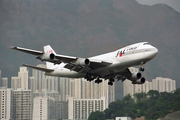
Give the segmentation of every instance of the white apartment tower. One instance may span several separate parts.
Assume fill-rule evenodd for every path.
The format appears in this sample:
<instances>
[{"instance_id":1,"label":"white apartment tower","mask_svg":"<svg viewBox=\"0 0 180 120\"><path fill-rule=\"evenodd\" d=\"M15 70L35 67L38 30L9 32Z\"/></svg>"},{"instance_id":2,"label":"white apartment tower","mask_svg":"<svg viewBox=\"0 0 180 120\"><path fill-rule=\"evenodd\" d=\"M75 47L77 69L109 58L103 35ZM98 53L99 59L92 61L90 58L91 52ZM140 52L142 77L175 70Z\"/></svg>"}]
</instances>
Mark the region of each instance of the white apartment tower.
<instances>
[{"instance_id":1,"label":"white apartment tower","mask_svg":"<svg viewBox=\"0 0 180 120\"><path fill-rule=\"evenodd\" d=\"M8 79L9 78L5 77L1 79L1 87L8 87Z\"/></svg>"},{"instance_id":2,"label":"white apartment tower","mask_svg":"<svg viewBox=\"0 0 180 120\"><path fill-rule=\"evenodd\" d=\"M157 77L157 78L152 80L153 89L156 90L160 92L171 92L175 90L176 90L176 81L168 78Z\"/></svg>"},{"instance_id":3,"label":"white apartment tower","mask_svg":"<svg viewBox=\"0 0 180 120\"><path fill-rule=\"evenodd\" d=\"M27 90L28 88L28 74L27 67L20 67L20 71L18 73L18 77L20 78L21 82L21 88L23 88Z\"/></svg>"},{"instance_id":4,"label":"white apartment tower","mask_svg":"<svg viewBox=\"0 0 180 120\"><path fill-rule=\"evenodd\" d=\"M101 111L105 110L106 106L105 108L105 97L102 97L98 99L76 99L72 97L69 97L68 100L68 119L87 119L91 113L91 112L96 111Z\"/></svg>"},{"instance_id":5,"label":"white apartment tower","mask_svg":"<svg viewBox=\"0 0 180 120\"><path fill-rule=\"evenodd\" d=\"M1 86L1 69L0 71L0 88Z\"/></svg>"},{"instance_id":6,"label":"white apartment tower","mask_svg":"<svg viewBox=\"0 0 180 120\"><path fill-rule=\"evenodd\" d=\"M21 88L21 79L18 77L11 77L11 88L13 88L15 90L19 88Z\"/></svg>"},{"instance_id":7,"label":"white apartment tower","mask_svg":"<svg viewBox=\"0 0 180 120\"><path fill-rule=\"evenodd\" d=\"M33 91L37 90L41 90L42 89L42 85L45 84L45 78L44 72L38 70L32 69L32 75L34 78L33 87ZM46 68L46 65L42 64L38 64L40 65L37 65L37 67L41 67ZM43 86L46 87L45 85Z\"/></svg>"},{"instance_id":8,"label":"white apartment tower","mask_svg":"<svg viewBox=\"0 0 180 120\"><path fill-rule=\"evenodd\" d=\"M46 97L47 96L43 97L38 97L34 98L33 109L33 120L46 120L55 119L56 116L55 111L55 99L50 97Z\"/></svg>"},{"instance_id":9,"label":"white apartment tower","mask_svg":"<svg viewBox=\"0 0 180 120\"><path fill-rule=\"evenodd\" d=\"M52 91L58 92L59 87L58 84L59 86L58 82L59 84L59 79L58 77L50 76L45 76L44 72L43 72L39 70L32 69L32 77L34 77L32 86L33 90L33 92L37 91L41 91L42 89L46 89ZM36 66L40 67L45 68L46 68L46 65L42 64L40 64Z\"/></svg>"},{"instance_id":10,"label":"white apartment tower","mask_svg":"<svg viewBox=\"0 0 180 120\"><path fill-rule=\"evenodd\" d=\"M31 95L31 90L20 89L20 88L18 89L13 91L13 120L21 120L19 119L24 120L22 119L27 120L31 120L31 115L32 111L30 110L32 110L31 105L32 100L31 99L32 93Z\"/></svg>"},{"instance_id":11,"label":"white apartment tower","mask_svg":"<svg viewBox=\"0 0 180 120\"><path fill-rule=\"evenodd\" d=\"M59 89L61 97L60 96L60 101L66 101L67 100L66 96L70 96L70 87L71 89L70 84L70 79L68 78L61 77L59 81L60 81L59 84ZM71 93L72 93L72 92L71 91Z\"/></svg>"},{"instance_id":12,"label":"white apartment tower","mask_svg":"<svg viewBox=\"0 0 180 120\"><path fill-rule=\"evenodd\" d=\"M7 88L3 87L1 87L0 90L0 120L9 120L13 118L12 115L12 101L13 103L12 99L13 101L12 97L13 93L12 95L12 89Z\"/></svg>"}]
</instances>

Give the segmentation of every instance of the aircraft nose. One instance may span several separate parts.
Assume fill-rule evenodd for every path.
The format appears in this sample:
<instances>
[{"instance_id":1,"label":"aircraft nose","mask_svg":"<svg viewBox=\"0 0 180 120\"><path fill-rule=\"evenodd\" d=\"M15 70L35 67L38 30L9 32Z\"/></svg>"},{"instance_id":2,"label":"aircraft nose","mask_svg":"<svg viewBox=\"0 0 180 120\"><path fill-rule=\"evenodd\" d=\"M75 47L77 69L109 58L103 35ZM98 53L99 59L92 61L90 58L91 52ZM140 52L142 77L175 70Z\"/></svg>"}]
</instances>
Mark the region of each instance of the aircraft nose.
<instances>
[{"instance_id":1,"label":"aircraft nose","mask_svg":"<svg viewBox=\"0 0 180 120\"><path fill-rule=\"evenodd\" d=\"M155 47L153 47L152 52L154 58L158 53L158 49Z\"/></svg>"}]
</instances>

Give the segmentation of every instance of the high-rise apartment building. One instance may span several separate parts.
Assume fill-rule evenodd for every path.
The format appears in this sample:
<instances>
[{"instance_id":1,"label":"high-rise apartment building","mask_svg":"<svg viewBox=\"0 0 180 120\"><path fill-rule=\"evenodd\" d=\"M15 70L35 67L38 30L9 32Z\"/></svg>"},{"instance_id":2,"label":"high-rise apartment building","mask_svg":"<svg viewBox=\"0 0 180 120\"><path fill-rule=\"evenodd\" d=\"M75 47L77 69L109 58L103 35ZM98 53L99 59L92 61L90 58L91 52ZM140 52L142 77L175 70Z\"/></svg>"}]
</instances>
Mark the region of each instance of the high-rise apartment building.
<instances>
[{"instance_id":1,"label":"high-rise apartment building","mask_svg":"<svg viewBox=\"0 0 180 120\"><path fill-rule=\"evenodd\" d=\"M21 79L18 77L11 77L11 88L13 88L15 90L19 88L21 88Z\"/></svg>"},{"instance_id":2,"label":"high-rise apartment building","mask_svg":"<svg viewBox=\"0 0 180 120\"><path fill-rule=\"evenodd\" d=\"M33 120L45 120L56 119L55 104L55 100L54 98L43 96L45 97L38 97L34 98L33 109Z\"/></svg>"},{"instance_id":3,"label":"high-rise apartment building","mask_svg":"<svg viewBox=\"0 0 180 120\"><path fill-rule=\"evenodd\" d=\"M68 119L87 119L89 116L91 112L96 111L101 111L105 110L106 106L105 108L105 97L102 97L98 99L76 99L72 97L69 97L68 100Z\"/></svg>"},{"instance_id":4,"label":"high-rise apartment building","mask_svg":"<svg viewBox=\"0 0 180 120\"><path fill-rule=\"evenodd\" d=\"M44 72L38 70L32 69L32 77L34 77L32 86L33 90L33 92L37 91L41 91L42 89L46 89L51 91L55 91L58 92L59 90L59 79L58 77L50 76L46 76L45 77ZM46 65L42 64L40 64L36 66L40 67L45 68L46 68Z\"/></svg>"},{"instance_id":5,"label":"high-rise apartment building","mask_svg":"<svg viewBox=\"0 0 180 120\"><path fill-rule=\"evenodd\" d=\"M12 89L7 88L3 87L1 87L0 90L0 120L11 120L13 118L12 115L12 106L13 108L12 103L13 102L12 95L13 97Z\"/></svg>"},{"instance_id":6,"label":"high-rise apartment building","mask_svg":"<svg viewBox=\"0 0 180 120\"><path fill-rule=\"evenodd\" d=\"M153 91L154 90L156 90L160 92L171 92L175 90L176 90L176 81L168 78L157 77L157 78L152 80Z\"/></svg>"},{"instance_id":7,"label":"high-rise apartment building","mask_svg":"<svg viewBox=\"0 0 180 120\"><path fill-rule=\"evenodd\" d=\"M2 78L1 79L1 87L8 87L8 78L6 77Z\"/></svg>"},{"instance_id":8,"label":"high-rise apartment building","mask_svg":"<svg viewBox=\"0 0 180 120\"><path fill-rule=\"evenodd\" d=\"M31 105L32 103L30 102L32 102L31 98L32 94L31 96L31 90L21 89L20 88L18 89L13 91L13 105L12 103L13 107L13 120L31 120L31 116L32 110Z\"/></svg>"},{"instance_id":9,"label":"high-rise apartment building","mask_svg":"<svg viewBox=\"0 0 180 120\"><path fill-rule=\"evenodd\" d=\"M18 77L11 77L11 89L12 87L15 91L17 88L22 88L28 90L28 81L29 83L28 78L28 72L27 67L20 67L20 71L18 73Z\"/></svg>"},{"instance_id":10,"label":"high-rise apartment building","mask_svg":"<svg viewBox=\"0 0 180 120\"><path fill-rule=\"evenodd\" d=\"M1 86L1 69L0 71L0 88Z\"/></svg>"},{"instance_id":11,"label":"high-rise apartment building","mask_svg":"<svg viewBox=\"0 0 180 120\"><path fill-rule=\"evenodd\" d=\"M68 119L68 102L60 101L55 101L55 111L56 119Z\"/></svg>"},{"instance_id":12,"label":"high-rise apartment building","mask_svg":"<svg viewBox=\"0 0 180 120\"><path fill-rule=\"evenodd\" d=\"M40 92L34 92L33 94L33 98L40 97L44 97L45 96L50 97L55 99L55 101L59 101L59 93L54 91L50 91L46 89L44 89Z\"/></svg>"},{"instance_id":13,"label":"high-rise apartment building","mask_svg":"<svg viewBox=\"0 0 180 120\"><path fill-rule=\"evenodd\" d=\"M27 90L28 88L28 74L27 67L20 67L20 71L18 73L18 77L20 78L21 82L21 88L23 88Z\"/></svg>"},{"instance_id":14,"label":"high-rise apartment building","mask_svg":"<svg viewBox=\"0 0 180 120\"><path fill-rule=\"evenodd\" d=\"M44 90L46 86L45 84L46 82L45 81L45 77L44 72L38 70L32 69L32 77L34 77L33 87L33 91L39 90L43 89L42 85L44 85ZM46 68L46 65L42 64L38 64L40 65L37 65L37 67L41 67Z\"/></svg>"},{"instance_id":15,"label":"high-rise apartment building","mask_svg":"<svg viewBox=\"0 0 180 120\"><path fill-rule=\"evenodd\" d=\"M33 89L34 86L33 85L34 81L34 77L29 77L28 86L28 88L32 90L33 93L34 87Z\"/></svg>"},{"instance_id":16,"label":"high-rise apartment building","mask_svg":"<svg viewBox=\"0 0 180 120\"><path fill-rule=\"evenodd\" d=\"M67 97L65 96L70 96L70 88L71 90L70 83L70 79L68 78L61 77L59 81L59 91L61 98L60 96L60 101L67 101Z\"/></svg>"}]
</instances>

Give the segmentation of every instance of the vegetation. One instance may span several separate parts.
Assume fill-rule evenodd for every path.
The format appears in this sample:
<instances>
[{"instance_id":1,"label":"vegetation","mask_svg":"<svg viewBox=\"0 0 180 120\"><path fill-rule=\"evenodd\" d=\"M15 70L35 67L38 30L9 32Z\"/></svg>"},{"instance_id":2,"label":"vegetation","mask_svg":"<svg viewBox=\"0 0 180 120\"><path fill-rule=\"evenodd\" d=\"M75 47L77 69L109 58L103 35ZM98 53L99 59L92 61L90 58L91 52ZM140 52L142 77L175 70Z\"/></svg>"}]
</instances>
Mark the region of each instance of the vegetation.
<instances>
[{"instance_id":1,"label":"vegetation","mask_svg":"<svg viewBox=\"0 0 180 120\"><path fill-rule=\"evenodd\" d=\"M179 110L180 108L180 89L178 89L172 93L169 93L165 92L159 93L159 92L154 90L150 90L147 94L145 93L138 93L134 94L134 98L129 95L126 96L122 99L124 100L118 100L109 104L108 108L102 112L96 111L97 112L92 112L89 117L88 120L92 120L92 118L95 120L94 118L102 118L109 119L121 116L126 116L130 117L134 119L139 117L144 116L146 120L156 120L156 119L165 117L165 115Z\"/></svg>"}]
</instances>

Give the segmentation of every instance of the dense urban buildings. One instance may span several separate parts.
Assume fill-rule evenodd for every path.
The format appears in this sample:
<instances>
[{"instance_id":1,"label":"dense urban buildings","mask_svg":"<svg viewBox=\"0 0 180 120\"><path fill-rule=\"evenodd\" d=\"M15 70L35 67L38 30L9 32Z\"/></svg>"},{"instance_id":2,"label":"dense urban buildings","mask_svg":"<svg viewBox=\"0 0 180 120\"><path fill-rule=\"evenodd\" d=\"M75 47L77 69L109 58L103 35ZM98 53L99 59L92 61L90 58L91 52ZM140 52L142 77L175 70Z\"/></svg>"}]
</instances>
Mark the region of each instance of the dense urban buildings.
<instances>
[{"instance_id":1,"label":"dense urban buildings","mask_svg":"<svg viewBox=\"0 0 180 120\"><path fill-rule=\"evenodd\" d=\"M0 113L0 119L5 120L9 119L17 120L22 119L27 120L36 119L40 120L47 119L87 119L91 112L96 110L102 111L106 109L110 103L115 100L115 85L109 86L107 80L103 80L99 85L94 82L89 82L83 78L77 79L65 78L61 77L45 76L44 72L36 70L32 70L32 75L29 75L29 70L25 67L20 67L18 74L19 75L11 78L11 88L7 88L8 86L8 78L5 77L1 78L1 70L0 73L0 81L1 85L0 92L0 104L1 108ZM173 92L176 88L176 84L175 80L167 78L156 77L158 78L152 80L152 82L147 81L143 84L139 85L133 85L131 81L127 80L123 81L123 88L124 96L128 94L132 95L136 93L142 92L146 92L146 93L150 90L157 90L160 92ZM129 69L132 72L138 72L139 70L133 67ZM37 66L46 67L46 66L41 64Z\"/></svg>"},{"instance_id":2,"label":"dense urban buildings","mask_svg":"<svg viewBox=\"0 0 180 120\"><path fill-rule=\"evenodd\" d=\"M150 82L146 80L147 81L143 84L132 84L132 82L128 80L125 80L123 83L123 89L124 95L125 97L128 93L129 94L133 96L136 93L144 92L146 93L150 90L156 90L160 92L174 92L172 91L176 90L176 81L168 78L157 77L157 78L152 80L152 82ZM138 69L136 68L130 68L130 71L133 72L138 72Z\"/></svg>"}]
</instances>

